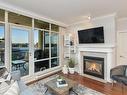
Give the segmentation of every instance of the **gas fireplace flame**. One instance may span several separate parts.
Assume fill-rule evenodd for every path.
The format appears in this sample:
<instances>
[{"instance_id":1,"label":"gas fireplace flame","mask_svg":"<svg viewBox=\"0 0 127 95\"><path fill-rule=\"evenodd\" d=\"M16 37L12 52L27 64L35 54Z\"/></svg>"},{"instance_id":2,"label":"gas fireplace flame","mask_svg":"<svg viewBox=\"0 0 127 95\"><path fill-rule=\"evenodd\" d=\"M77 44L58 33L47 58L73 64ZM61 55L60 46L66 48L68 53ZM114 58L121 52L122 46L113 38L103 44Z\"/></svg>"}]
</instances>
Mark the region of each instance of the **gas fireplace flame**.
<instances>
[{"instance_id":1,"label":"gas fireplace flame","mask_svg":"<svg viewBox=\"0 0 127 95\"><path fill-rule=\"evenodd\" d=\"M91 64L91 66L89 68L89 70L99 72L101 71L98 69L97 68L96 63L95 63Z\"/></svg>"}]
</instances>

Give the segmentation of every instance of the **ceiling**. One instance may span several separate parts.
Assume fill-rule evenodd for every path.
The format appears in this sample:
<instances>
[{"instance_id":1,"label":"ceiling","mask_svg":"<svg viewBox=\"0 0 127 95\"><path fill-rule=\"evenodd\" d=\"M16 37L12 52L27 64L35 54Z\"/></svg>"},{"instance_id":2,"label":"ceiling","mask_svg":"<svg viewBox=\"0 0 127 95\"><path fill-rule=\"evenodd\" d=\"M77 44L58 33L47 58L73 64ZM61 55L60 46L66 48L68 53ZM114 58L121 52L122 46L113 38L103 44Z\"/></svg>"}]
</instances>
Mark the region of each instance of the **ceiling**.
<instances>
[{"instance_id":1,"label":"ceiling","mask_svg":"<svg viewBox=\"0 0 127 95\"><path fill-rule=\"evenodd\" d=\"M47 17L54 20L59 21L68 25L74 23L84 20L86 17L87 16L91 16L92 18L100 16L103 16L109 14L116 13L118 18L123 18L127 17L127 0L0 0L0 2L2 2L9 5L13 6L20 9L22 8L22 9L30 11L39 15Z\"/></svg>"}]
</instances>

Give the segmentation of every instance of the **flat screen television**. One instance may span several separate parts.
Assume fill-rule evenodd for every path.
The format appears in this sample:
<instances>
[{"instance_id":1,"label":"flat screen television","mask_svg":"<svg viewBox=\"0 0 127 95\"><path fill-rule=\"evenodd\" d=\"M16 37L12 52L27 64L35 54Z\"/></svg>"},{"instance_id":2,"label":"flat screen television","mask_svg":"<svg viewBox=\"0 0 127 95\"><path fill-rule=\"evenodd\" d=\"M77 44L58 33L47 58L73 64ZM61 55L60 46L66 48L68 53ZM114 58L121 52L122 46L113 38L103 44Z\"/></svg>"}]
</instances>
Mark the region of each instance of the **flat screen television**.
<instances>
[{"instance_id":1,"label":"flat screen television","mask_svg":"<svg viewBox=\"0 0 127 95\"><path fill-rule=\"evenodd\" d=\"M97 27L95 28L87 29L83 30L79 30L78 33L79 44L87 44L92 43L90 44L95 43L104 43L104 31L103 27Z\"/></svg>"}]
</instances>

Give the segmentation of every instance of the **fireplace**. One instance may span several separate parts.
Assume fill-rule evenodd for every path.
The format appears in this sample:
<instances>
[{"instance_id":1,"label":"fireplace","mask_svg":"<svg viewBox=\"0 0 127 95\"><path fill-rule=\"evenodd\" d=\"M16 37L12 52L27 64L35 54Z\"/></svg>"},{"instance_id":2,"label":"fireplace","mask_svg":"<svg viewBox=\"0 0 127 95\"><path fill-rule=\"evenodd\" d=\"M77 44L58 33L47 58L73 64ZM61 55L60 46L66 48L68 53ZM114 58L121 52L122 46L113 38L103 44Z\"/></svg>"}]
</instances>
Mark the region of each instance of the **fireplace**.
<instances>
[{"instance_id":1,"label":"fireplace","mask_svg":"<svg viewBox=\"0 0 127 95\"><path fill-rule=\"evenodd\" d=\"M84 65L83 63L84 67L84 74L92 75L93 76L104 79L104 58L99 57L85 56L83 57L83 61Z\"/></svg>"}]
</instances>

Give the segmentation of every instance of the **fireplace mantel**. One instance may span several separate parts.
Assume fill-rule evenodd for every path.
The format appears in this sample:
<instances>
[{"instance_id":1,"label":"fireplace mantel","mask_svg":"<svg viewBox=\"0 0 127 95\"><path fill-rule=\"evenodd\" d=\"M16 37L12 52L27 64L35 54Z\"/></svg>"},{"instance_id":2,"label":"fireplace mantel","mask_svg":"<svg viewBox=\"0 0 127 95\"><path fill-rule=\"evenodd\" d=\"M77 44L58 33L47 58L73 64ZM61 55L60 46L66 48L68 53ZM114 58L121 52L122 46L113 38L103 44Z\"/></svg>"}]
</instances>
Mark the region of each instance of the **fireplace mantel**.
<instances>
[{"instance_id":1,"label":"fireplace mantel","mask_svg":"<svg viewBox=\"0 0 127 95\"><path fill-rule=\"evenodd\" d=\"M113 52L113 51L115 47L114 45L100 45L102 44L98 45L95 45L91 44L93 45L77 45L78 52L79 51L85 51L98 52L105 52L103 53L109 52Z\"/></svg>"},{"instance_id":2,"label":"fireplace mantel","mask_svg":"<svg viewBox=\"0 0 127 95\"><path fill-rule=\"evenodd\" d=\"M110 69L114 67L115 65L115 54L114 56L115 50L115 46L113 45L88 45L90 46L86 45L77 45L77 49L78 63L79 63L78 66L79 70L79 74L83 75L83 64L82 60L83 56L84 56L86 55L82 55L82 52L86 53L84 52L96 53L100 53L105 54L106 58L105 60L106 64L105 62L106 65L104 75L105 73L104 81L107 82L111 82L110 75Z\"/></svg>"}]
</instances>

